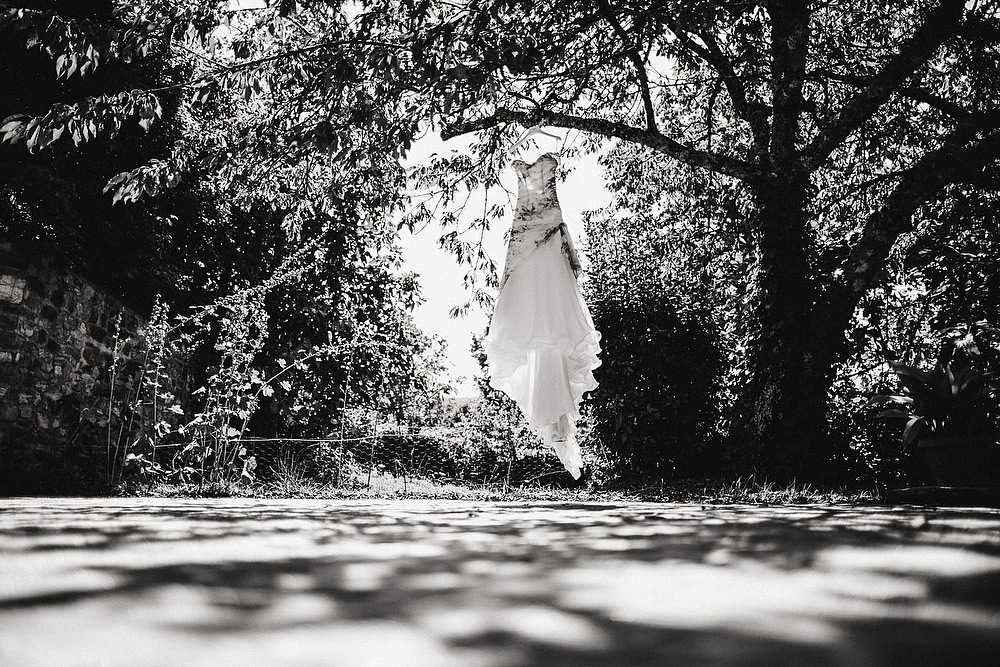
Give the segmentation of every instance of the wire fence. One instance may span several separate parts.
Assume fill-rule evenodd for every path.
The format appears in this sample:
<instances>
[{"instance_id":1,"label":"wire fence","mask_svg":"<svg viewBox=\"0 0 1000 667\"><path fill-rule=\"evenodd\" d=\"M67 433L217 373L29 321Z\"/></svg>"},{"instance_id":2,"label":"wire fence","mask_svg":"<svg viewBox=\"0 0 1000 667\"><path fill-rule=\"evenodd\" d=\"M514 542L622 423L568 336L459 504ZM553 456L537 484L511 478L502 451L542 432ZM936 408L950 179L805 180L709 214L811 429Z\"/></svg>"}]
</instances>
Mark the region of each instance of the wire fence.
<instances>
[{"instance_id":1,"label":"wire fence","mask_svg":"<svg viewBox=\"0 0 1000 667\"><path fill-rule=\"evenodd\" d=\"M559 486L573 483L554 454L544 448L531 445L519 446L470 442L462 428L432 427L415 432L388 430L366 435L330 438L245 437L235 442L243 449L244 477L258 483L280 487L308 484L355 490L367 489L379 491L408 490L416 484L453 485L468 487ZM168 467L179 446L159 445L154 457L160 464Z\"/></svg>"}]
</instances>

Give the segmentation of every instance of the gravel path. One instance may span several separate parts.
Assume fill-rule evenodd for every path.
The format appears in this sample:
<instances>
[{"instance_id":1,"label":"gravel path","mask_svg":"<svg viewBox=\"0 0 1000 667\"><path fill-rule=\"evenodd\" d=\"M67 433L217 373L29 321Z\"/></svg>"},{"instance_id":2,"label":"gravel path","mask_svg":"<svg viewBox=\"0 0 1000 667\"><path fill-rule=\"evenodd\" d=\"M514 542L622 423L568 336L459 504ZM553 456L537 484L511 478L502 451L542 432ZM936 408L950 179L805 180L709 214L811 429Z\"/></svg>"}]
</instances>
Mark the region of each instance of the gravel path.
<instances>
[{"instance_id":1,"label":"gravel path","mask_svg":"<svg viewBox=\"0 0 1000 667\"><path fill-rule=\"evenodd\" d=\"M585 503L481 503L466 501L272 501L236 499L0 499L0 666L118 665L171 666L342 665L346 667L671 665L850 666L993 665L1000 654L1000 510L883 508L840 506L767 507Z\"/></svg>"}]
</instances>

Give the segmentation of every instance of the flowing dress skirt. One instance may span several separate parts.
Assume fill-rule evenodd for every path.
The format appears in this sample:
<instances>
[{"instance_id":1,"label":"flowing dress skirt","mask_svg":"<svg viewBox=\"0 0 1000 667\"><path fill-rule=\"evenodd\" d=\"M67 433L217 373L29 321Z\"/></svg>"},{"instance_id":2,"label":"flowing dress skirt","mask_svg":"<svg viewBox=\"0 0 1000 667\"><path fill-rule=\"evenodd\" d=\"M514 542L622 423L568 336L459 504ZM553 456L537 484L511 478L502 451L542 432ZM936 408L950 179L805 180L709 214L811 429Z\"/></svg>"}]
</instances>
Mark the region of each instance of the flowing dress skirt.
<instances>
[{"instance_id":1,"label":"flowing dress skirt","mask_svg":"<svg viewBox=\"0 0 1000 667\"><path fill-rule=\"evenodd\" d=\"M530 426L537 430L543 439L554 447L560 460L575 479L581 475L582 461L575 435L580 403L584 393L597 387L592 370L599 366L600 334L596 331L573 269L562 247L562 236L556 233L533 249L508 276L499 294L489 332L484 342L488 363L491 386L504 392L516 402Z\"/></svg>"}]
</instances>

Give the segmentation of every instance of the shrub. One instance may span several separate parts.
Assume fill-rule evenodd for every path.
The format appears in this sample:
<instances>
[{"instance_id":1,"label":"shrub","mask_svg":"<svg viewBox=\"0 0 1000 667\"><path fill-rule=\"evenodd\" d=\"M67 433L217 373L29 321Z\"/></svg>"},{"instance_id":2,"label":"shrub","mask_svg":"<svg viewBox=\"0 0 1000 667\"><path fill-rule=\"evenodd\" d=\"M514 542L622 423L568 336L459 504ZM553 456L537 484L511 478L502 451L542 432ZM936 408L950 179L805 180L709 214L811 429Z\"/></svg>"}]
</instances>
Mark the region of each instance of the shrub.
<instances>
[{"instance_id":1,"label":"shrub","mask_svg":"<svg viewBox=\"0 0 1000 667\"><path fill-rule=\"evenodd\" d=\"M614 471L626 481L707 476L718 470L720 453L719 439L715 431L720 412L718 397L719 383L724 364L718 332L707 315L694 309L682 313L665 294L649 291L628 300L599 300L594 306L595 325L602 333L602 366L594 373L600 384L587 401L593 417L593 436L607 449Z\"/></svg>"}]
</instances>

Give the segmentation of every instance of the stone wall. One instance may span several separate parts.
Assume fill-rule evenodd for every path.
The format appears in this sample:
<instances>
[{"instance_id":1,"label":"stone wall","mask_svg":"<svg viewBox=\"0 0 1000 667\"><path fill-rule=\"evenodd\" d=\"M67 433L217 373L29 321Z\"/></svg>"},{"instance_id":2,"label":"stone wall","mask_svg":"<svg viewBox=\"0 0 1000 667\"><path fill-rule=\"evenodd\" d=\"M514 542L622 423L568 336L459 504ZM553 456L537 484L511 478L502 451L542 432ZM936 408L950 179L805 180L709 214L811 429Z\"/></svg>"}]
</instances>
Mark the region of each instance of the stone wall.
<instances>
[{"instance_id":1,"label":"stone wall","mask_svg":"<svg viewBox=\"0 0 1000 667\"><path fill-rule=\"evenodd\" d=\"M27 256L9 242L0 240L0 496L18 493L83 493L100 491L105 484L109 442L118 438L121 429L114 415L121 415L121 399L132 392L141 372L143 318L83 278L43 258Z\"/></svg>"}]
</instances>

